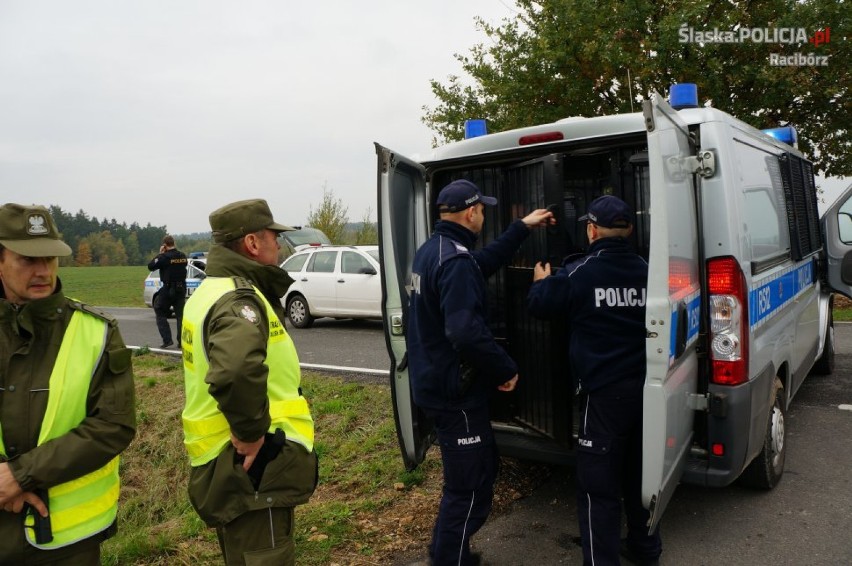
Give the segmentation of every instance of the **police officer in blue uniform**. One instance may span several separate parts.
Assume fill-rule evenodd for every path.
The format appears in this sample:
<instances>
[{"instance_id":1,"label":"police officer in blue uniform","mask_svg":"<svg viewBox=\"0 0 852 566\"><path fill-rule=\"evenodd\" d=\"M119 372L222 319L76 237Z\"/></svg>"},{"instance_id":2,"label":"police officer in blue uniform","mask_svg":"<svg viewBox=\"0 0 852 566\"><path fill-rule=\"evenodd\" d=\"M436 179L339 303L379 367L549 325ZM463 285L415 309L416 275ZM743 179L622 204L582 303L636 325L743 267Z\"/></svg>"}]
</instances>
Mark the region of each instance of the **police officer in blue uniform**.
<instances>
[{"instance_id":1,"label":"police officer in blue uniform","mask_svg":"<svg viewBox=\"0 0 852 566\"><path fill-rule=\"evenodd\" d=\"M176 320L176 329L179 348L183 312L186 295L187 258L185 254L176 249L174 239L171 235L166 235L160 248L159 253L148 265L149 270L159 270L162 287L154 294L153 303L157 327L163 342L159 348L168 348L174 345L168 318L170 311L174 309Z\"/></svg>"},{"instance_id":2,"label":"police officer in blue uniform","mask_svg":"<svg viewBox=\"0 0 852 566\"><path fill-rule=\"evenodd\" d=\"M552 277L549 264L538 263L534 270L534 281L528 296L528 308L533 315L542 318L560 318L568 321L570 370L578 390L581 412L576 464L577 482L577 508L585 565L619 565L619 553L638 566L656 564L662 549L659 533L648 534L647 523L649 514L641 503L642 413L642 394L645 376L645 309L648 266L646 261L631 250L627 240L633 229L632 214L627 204L617 197L608 195L594 200L579 220L587 222L588 254L568 258L562 268ZM629 531L626 540L620 542L622 497Z\"/></svg>"},{"instance_id":3,"label":"police officer in blue uniform","mask_svg":"<svg viewBox=\"0 0 852 566\"><path fill-rule=\"evenodd\" d=\"M431 237L415 254L412 270L413 289L407 326L409 371L414 401L434 422L442 456L444 481L443 492L429 550L433 565L463 565L480 563L478 555L470 552L469 539L484 523L491 509L493 492L499 460L489 419L488 396L493 389L512 392L518 380L518 366L495 341L487 322L485 279L507 263L533 227L553 222L553 214L545 210L537 210L511 224L501 236L482 249L473 249L483 225L485 206L497 204L496 198L483 195L475 184L466 180L456 180L444 187L437 199L440 218Z\"/></svg>"}]
</instances>

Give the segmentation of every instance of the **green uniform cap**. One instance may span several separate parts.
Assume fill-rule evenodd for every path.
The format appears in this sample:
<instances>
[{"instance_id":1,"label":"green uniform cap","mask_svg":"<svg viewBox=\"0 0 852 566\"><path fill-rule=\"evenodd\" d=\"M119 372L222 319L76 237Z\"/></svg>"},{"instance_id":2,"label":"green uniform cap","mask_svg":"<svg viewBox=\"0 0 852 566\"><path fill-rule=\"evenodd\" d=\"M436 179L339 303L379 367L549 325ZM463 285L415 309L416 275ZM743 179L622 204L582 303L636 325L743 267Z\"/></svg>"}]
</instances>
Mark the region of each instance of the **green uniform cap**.
<instances>
[{"instance_id":1,"label":"green uniform cap","mask_svg":"<svg viewBox=\"0 0 852 566\"><path fill-rule=\"evenodd\" d=\"M20 255L30 257L54 257L71 255L72 251L70 247L61 240L58 230L51 215L45 207L36 205L27 206L13 203L7 203L0 207L0 244L14 252Z\"/></svg>"},{"instance_id":2,"label":"green uniform cap","mask_svg":"<svg viewBox=\"0 0 852 566\"><path fill-rule=\"evenodd\" d=\"M267 202L263 199L251 199L231 203L216 210L209 215L209 220L215 242L219 244L234 240L263 229L267 229L279 232L295 230L291 227L276 223L273 218Z\"/></svg>"}]
</instances>

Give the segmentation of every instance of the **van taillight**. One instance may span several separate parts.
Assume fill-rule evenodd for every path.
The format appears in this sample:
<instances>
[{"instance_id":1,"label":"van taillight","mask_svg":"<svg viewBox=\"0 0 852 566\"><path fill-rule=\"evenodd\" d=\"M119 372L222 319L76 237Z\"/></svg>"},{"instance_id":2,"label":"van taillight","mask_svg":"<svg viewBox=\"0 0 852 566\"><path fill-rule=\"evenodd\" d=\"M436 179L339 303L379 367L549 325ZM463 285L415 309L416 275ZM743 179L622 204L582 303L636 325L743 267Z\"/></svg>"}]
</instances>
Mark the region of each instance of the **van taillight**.
<instances>
[{"instance_id":1,"label":"van taillight","mask_svg":"<svg viewBox=\"0 0 852 566\"><path fill-rule=\"evenodd\" d=\"M710 355L712 366L711 382L723 385L737 385L748 381L748 314L747 291L744 275L737 261L733 257L713 258L708 261L709 316L710 320Z\"/></svg>"}]
</instances>

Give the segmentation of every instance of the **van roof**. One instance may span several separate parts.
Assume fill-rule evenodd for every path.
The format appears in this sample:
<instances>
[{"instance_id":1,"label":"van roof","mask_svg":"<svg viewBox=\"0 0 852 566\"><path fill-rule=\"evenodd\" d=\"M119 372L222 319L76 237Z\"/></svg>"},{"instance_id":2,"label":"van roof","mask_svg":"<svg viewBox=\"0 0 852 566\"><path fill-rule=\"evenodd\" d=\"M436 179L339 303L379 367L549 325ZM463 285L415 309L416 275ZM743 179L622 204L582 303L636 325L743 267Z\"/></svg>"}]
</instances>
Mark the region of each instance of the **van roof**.
<instances>
[{"instance_id":1,"label":"van roof","mask_svg":"<svg viewBox=\"0 0 852 566\"><path fill-rule=\"evenodd\" d=\"M570 117L551 123L498 132L451 143L431 149L414 156L414 160L423 163L437 162L458 158L483 155L527 147L539 147L547 145L561 145L567 142L576 142L592 138L642 134L645 132L645 121L642 111L633 113L593 117ZM688 125L710 122L723 122L754 135L761 137L785 151L792 151L798 154L797 150L765 134L759 130L720 110L713 108L688 108L677 112ZM562 136L548 141L535 141L556 133ZM522 140L532 142L527 145Z\"/></svg>"}]
</instances>

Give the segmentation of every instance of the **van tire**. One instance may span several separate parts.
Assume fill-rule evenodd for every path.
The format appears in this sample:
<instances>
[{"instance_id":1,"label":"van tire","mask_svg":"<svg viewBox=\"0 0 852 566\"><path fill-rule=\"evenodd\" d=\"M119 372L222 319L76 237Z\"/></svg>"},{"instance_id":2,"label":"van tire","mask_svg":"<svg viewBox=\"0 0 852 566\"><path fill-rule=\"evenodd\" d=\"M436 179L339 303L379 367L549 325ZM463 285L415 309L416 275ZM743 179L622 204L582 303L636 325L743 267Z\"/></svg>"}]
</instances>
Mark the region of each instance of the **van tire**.
<instances>
[{"instance_id":1,"label":"van tire","mask_svg":"<svg viewBox=\"0 0 852 566\"><path fill-rule=\"evenodd\" d=\"M783 474L786 456L786 443L785 426L786 410L784 400L784 388L777 379L774 403L770 410L763 446L761 451L742 473L740 477L740 483L749 487L763 489L772 489L778 484Z\"/></svg>"},{"instance_id":2,"label":"van tire","mask_svg":"<svg viewBox=\"0 0 852 566\"><path fill-rule=\"evenodd\" d=\"M287 317L293 326L301 329L308 328L313 324L314 318L310 313L310 309L306 300L302 295L295 294L288 300L287 307Z\"/></svg>"},{"instance_id":3,"label":"van tire","mask_svg":"<svg viewBox=\"0 0 852 566\"><path fill-rule=\"evenodd\" d=\"M815 363L810 373L816 375L832 375L835 364L835 334L833 322L833 315L829 314L829 322L823 346L822 355Z\"/></svg>"}]
</instances>

